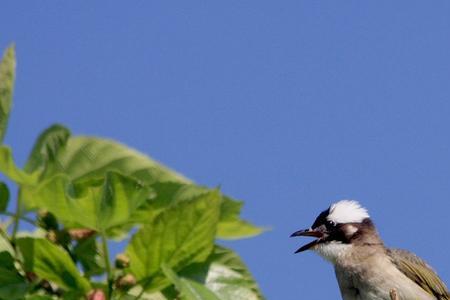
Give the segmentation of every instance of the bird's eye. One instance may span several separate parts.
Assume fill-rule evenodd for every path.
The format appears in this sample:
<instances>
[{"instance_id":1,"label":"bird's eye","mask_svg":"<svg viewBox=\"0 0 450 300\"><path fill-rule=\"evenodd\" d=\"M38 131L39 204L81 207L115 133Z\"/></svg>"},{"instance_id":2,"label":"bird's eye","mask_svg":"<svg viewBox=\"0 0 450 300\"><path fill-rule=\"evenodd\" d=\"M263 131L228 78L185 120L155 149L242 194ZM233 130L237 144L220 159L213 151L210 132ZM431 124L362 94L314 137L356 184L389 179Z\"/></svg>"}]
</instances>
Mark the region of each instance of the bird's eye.
<instances>
[{"instance_id":1,"label":"bird's eye","mask_svg":"<svg viewBox=\"0 0 450 300\"><path fill-rule=\"evenodd\" d=\"M333 228L337 225L336 224L334 221L328 220L327 220L326 225L327 228Z\"/></svg>"}]
</instances>

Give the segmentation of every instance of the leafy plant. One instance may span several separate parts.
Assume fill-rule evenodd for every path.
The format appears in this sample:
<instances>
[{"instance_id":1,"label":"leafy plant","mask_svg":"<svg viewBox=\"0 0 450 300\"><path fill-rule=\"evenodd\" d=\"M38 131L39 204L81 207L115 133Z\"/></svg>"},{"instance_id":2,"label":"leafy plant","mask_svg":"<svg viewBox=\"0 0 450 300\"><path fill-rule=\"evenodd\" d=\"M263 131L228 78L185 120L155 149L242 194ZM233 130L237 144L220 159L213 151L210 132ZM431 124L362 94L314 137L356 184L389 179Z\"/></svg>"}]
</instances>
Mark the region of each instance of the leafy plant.
<instances>
[{"instance_id":1,"label":"leafy plant","mask_svg":"<svg viewBox=\"0 0 450 300\"><path fill-rule=\"evenodd\" d=\"M140 153L114 141L94 137L74 136L62 125L54 125L43 131L35 144L23 169L14 164L11 148L2 144L11 110L15 71L15 47L8 47L0 65L0 172L17 185L16 211L7 211L11 191L6 183L0 181L0 213L8 218L0 227L0 299L31 299L35 300L62 299L137 299L160 300L175 299L198 300L258 300L263 298L253 278L236 253L216 244L216 239L239 239L260 234L263 230L239 218L242 203L222 194L220 190L197 185L183 176ZM110 257L108 240L125 240L131 234L130 239L113 264ZM31 223L34 229L30 232L19 231L20 222Z\"/></svg>"}]
</instances>

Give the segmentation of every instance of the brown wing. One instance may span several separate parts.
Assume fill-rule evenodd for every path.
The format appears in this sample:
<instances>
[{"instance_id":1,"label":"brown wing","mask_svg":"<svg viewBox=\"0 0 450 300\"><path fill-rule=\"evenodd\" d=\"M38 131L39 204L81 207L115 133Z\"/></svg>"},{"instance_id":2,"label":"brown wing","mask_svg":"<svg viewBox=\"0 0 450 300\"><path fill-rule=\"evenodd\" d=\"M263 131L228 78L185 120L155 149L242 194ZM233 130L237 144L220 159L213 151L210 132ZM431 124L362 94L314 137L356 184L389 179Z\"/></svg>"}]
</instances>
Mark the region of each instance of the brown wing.
<instances>
[{"instance_id":1,"label":"brown wing","mask_svg":"<svg viewBox=\"0 0 450 300\"><path fill-rule=\"evenodd\" d=\"M388 249L387 252L393 262L399 270L430 294L435 296L439 300L450 300L450 294L445 284L431 267L424 262L421 258L410 252L399 249Z\"/></svg>"}]
</instances>

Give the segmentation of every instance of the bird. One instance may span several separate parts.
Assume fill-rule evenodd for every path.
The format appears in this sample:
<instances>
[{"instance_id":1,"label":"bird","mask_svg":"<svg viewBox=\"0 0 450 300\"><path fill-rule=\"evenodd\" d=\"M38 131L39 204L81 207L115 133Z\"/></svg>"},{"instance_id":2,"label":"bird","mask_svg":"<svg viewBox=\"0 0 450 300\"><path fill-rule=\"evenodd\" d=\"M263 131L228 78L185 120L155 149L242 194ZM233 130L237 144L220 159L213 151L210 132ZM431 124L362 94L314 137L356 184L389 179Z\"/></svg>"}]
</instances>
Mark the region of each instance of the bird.
<instances>
[{"instance_id":1,"label":"bird","mask_svg":"<svg viewBox=\"0 0 450 300\"><path fill-rule=\"evenodd\" d=\"M431 267L423 260L411 252L405 250L390 248L385 246L366 208L362 207L359 202L352 200L341 200L331 205L319 214L310 228L294 232L291 237L305 236L315 238L314 240L299 248L295 253L312 250L333 264L341 295L343 300L390 300L396 294L395 299L404 300L450 300L450 294L445 284Z\"/></svg>"}]
</instances>

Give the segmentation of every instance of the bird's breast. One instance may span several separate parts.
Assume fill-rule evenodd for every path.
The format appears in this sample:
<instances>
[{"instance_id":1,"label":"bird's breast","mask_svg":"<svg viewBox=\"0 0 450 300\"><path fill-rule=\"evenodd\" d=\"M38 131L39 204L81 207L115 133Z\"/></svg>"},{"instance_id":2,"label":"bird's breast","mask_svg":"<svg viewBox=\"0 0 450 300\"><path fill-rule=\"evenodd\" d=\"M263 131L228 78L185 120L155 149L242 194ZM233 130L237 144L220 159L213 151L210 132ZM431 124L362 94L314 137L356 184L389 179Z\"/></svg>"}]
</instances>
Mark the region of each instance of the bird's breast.
<instances>
[{"instance_id":1,"label":"bird's breast","mask_svg":"<svg viewBox=\"0 0 450 300\"><path fill-rule=\"evenodd\" d=\"M335 271L343 299L346 300L370 300L374 299L383 300L390 300L389 294L392 289L396 290L400 299L408 299L435 300L435 298L426 292L419 286L398 270L386 256L380 253L375 253L372 255L363 257L355 252L354 257L348 257L343 261L338 261L335 265Z\"/></svg>"}]
</instances>

